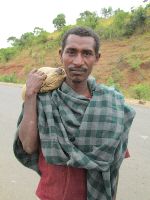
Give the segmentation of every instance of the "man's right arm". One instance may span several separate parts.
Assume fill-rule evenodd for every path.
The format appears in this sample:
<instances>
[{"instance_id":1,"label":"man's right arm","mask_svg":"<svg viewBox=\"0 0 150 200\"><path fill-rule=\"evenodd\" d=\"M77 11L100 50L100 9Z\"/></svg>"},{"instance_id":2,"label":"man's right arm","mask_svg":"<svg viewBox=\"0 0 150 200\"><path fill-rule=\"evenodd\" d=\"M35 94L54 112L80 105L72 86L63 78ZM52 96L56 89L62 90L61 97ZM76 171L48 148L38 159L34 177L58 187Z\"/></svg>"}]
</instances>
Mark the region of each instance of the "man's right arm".
<instances>
[{"instance_id":1,"label":"man's right arm","mask_svg":"<svg viewBox=\"0 0 150 200\"><path fill-rule=\"evenodd\" d=\"M23 117L19 127L19 138L22 144L24 151L25 151L29 154L31 154L34 152L38 150L39 144L39 140L37 124L37 102L36 98L44 79L46 78L46 75L43 73L36 70L32 70L29 74L26 84L26 91L25 95L24 108Z\"/></svg>"},{"instance_id":2,"label":"man's right arm","mask_svg":"<svg viewBox=\"0 0 150 200\"><path fill-rule=\"evenodd\" d=\"M27 153L31 154L36 151L38 150L38 145L39 143L38 138L37 121L36 101L36 95L33 95L33 96L26 98L25 97L24 108L23 118L22 120L19 127L19 138L22 144L23 148Z\"/></svg>"}]
</instances>

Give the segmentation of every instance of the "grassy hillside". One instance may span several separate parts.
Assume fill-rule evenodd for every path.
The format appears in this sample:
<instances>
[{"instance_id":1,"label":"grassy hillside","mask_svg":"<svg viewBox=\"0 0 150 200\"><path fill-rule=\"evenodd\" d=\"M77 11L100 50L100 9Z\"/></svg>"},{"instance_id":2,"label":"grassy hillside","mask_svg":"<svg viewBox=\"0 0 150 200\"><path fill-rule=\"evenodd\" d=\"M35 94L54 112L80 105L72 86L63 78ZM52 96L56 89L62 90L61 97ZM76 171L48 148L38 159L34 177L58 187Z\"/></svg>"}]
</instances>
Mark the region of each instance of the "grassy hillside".
<instances>
[{"instance_id":1,"label":"grassy hillside","mask_svg":"<svg viewBox=\"0 0 150 200\"><path fill-rule=\"evenodd\" d=\"M89 27L95 30L101 39L101 59L93 71L93 75L99 83L104 83L107 85L113 85L121 91L128 97L147 100L150 100L150 4L148 4L144 7L140 7L127 12L119 9L115 11L111 9L103 9L103 16L99 16L94 12L86 11L80 14L80 18L77 19L75 26L77 25ZM35 67L38 68L42 66L49 66L56 67L61 65L58 54L59 45L62 35L66 30L74 25L65 26L64 24L57 24L59 28L52 33L47 32L41 28L35 27L33 32L29 32L25 33L19 38L11 36L7 40L12 43L12 47L0 49L0 81L13 82L25 82L27 75L31 69Z\"/></svg>"},{"instance_id":2,"label":"grassy hillside","mask_svg":"<svg viewBox=\"0 0 150 200\"><path fill-rule=\"evenodd\" d=\"M150 100L150 33L140 35L132 36L131 38L118 40L117 39L111 40L101 40L101 58L98 64L94 67L93 74L98 82L107 84L108 85L114 85L129 97L133 97L141 99L145 99ZM40 46L23 50L20 54L12 59L6 63L0 63L0 67L1 81L14 82L25 82L26 77L28 73L31 69L35 67L48 66L56 67L61 65L58 54L58 47L53 50L51 49L43 50Z\"/></svg>"}]
</instances>

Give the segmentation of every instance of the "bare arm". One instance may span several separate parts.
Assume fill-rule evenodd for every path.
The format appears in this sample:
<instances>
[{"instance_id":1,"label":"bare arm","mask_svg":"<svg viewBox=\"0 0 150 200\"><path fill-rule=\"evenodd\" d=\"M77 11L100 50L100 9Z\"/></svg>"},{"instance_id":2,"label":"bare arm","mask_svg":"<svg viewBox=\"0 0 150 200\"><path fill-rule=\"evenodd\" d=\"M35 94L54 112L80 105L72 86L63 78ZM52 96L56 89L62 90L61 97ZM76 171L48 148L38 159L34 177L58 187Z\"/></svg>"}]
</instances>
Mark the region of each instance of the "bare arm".
<instances>
[{"instance_id":1,"label":"bare arm","mask_svg":"<svg viewBox=\"0 0 150 200\"><path fill-rule=\"evenodd\" d=\"M43 73L36 70L32 70L29 74L26 84L26 91L24 105L24 109L23 118L20 124L19 129L19 138L23 146L23 148L27 153L31 154L36 151L38 150L39 144L39 139L37 125L37 103L36 98L44 79L46 78L46 75Z\"/></svg>"}]
</instances>

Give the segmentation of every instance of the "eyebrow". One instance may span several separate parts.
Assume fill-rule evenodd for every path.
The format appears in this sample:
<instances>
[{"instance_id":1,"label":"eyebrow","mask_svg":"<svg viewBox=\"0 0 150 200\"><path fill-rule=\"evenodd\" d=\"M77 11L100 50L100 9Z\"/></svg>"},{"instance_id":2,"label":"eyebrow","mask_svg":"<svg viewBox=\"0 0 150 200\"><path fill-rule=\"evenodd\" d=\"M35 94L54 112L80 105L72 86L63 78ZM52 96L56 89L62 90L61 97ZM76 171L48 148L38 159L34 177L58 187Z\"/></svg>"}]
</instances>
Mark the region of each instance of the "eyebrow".
<instances>
[{"instance_id":1,"label":"eyebrow","mask_svg":"<svg viewBox=\"0 0 150 200\"><path fill-rule=\"evenodd\" d=\"M78 51L77 48L69 47L65 49L68 50ZM80 51L84 51L93 52L95 50L89 49L83 49Z\"/></svg>"},{"instance_id":2,"label":"eyebrow","mask_svg":"<svg viewBox=\"0 0 150 200\"><path fill-rule=\"evenodd\" d=\"M78 50L76 48L68 47L70 48L66 48L66 50Z\"/></svg>"}]
</instances>

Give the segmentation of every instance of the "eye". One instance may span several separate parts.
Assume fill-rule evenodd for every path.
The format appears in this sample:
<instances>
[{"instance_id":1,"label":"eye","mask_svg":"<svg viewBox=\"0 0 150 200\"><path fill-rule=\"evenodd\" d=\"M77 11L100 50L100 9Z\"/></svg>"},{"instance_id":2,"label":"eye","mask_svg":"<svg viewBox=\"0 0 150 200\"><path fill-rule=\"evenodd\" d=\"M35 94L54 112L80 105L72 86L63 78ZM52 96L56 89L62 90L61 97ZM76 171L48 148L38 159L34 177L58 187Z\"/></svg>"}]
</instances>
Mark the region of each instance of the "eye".
<instances>
[{"instance_id":1,"label":"eye","mask_svg":"<svg viewBox=\"0 0 150 200\"><path fill-rule=\"evenodd\" d=\"M86 51L83 51L83 56L88 57L93 55L93 52L88 50L84 50Z\"/></svg>"},{"instance_id":2,"label":"eye","mask_svg":"<svg viewBox=\"0 0 150 200\"><path fill-rule=\"evenodd\" d=\"M66 50L66 53L70 56L74 56L76 53L77 52L73 49L70 49Z\"/></svg>"}]
</instances>

